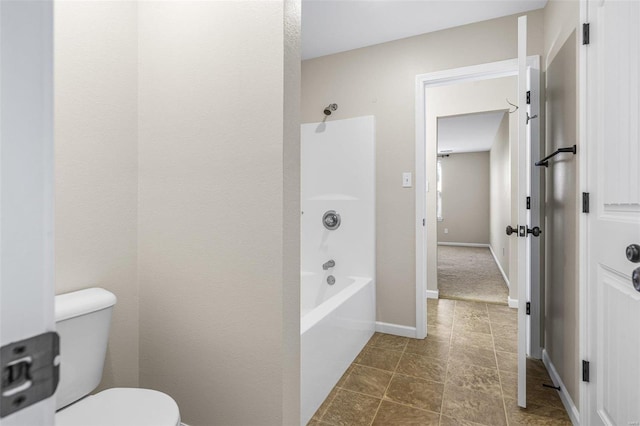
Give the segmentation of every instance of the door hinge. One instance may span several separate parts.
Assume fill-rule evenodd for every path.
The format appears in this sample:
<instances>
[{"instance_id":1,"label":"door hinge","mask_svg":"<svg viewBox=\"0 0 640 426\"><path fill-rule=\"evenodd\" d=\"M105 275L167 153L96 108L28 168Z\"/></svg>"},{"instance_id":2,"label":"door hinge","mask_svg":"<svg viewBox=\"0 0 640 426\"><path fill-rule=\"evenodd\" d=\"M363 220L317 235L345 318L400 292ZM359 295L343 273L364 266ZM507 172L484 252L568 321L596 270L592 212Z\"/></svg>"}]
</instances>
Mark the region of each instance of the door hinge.
<instances>
[{"instance_id":1,"label":"door hinge","mask_svg":"<svg viewBox=\"0 0 640 426\"><path fill-rule=\"evenodd\" d=\"M526 315L530 315L531 309L531 302L526 302Z\"/></svg>"},{"instance_id":2,"label":"door hinge","mask_svg":"<svg viewBox=\"0 0 640 426\"><path fill-rule=\"evenodd\" d=\"M588 23L583 23L583 32L582 30L583 39L582 44L585 45L589 45L590 43L590 24Z\"/></svg>"},{"instance_id":3,"label":"door hinge","mask_svg":"<svg viewBox=\"0 0 640 426\"><path fill-rule=\"evenodd\" d=\"M47 332L34 337L5 345L0 348L1 372L0 417L4 417L28 407L53 395L57 387L59 379L59 335L55 332Z\"/></svg>"},{"instance_id":4,"label":"door hinge","mask_svg":"<svg viewBox=\"0 0 640 426\"><path fill-rule=\"evenodd\" d=\"M590 365L589 361L583 360L582 363L582 381L585 382L589 382L590 380Z\"/></svg>"},{"instance_id":5,"label":"door hinge","mask_svg":"<svg viewBox=\"0 0 640 426\"><path fill-rule=\"evenodd\" d=\"M526 209L529 210L531 209L531 197L527 196L529 197L526 197Z\"/></svg>"},{"instance_id":6,"label":"door hinge","mask_svg":"<svg viewBox=\"0 0 640 426\"><path fill-rule=\"evenodd\" d=\"M425 226L425 218L423 218L422 223L423 226Z\"/></svg>"},{"instance_id":7,"label":"door hinge","mask_svg":"<svg viewBox=\"0 0 640 426\"><path fill-rule=\"evenodd\" d=\"M589 197L589 193L587 192L583 192L582 195L582 212L585 213L589 213L590 203Z\"/></svg>"},{"instance_id":8,"label":"door hinge","mask_svg":"<svg viewBox=\"0 0 640 426\"><path fill-rule=\"evenodd\" d=\"M531 91L527 91L526 94L526 104L531 104Z\"/></svg>"}]
</instances>

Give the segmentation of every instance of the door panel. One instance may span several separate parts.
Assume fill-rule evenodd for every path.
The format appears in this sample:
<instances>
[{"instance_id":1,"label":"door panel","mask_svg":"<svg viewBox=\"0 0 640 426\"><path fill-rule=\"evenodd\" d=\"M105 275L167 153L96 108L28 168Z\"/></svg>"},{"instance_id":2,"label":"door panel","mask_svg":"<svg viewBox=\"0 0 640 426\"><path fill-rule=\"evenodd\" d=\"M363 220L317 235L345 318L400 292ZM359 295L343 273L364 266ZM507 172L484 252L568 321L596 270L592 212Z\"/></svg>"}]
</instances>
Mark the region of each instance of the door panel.
<instances>
[{"instance_id":1,"label":"door panel","mask_svg":"<svg viewBox=\"0 0 640 426\"><path fill-rule=\"evenodd\" d=\"M589 338L588 357L592 367L591 382L587 385L588 401L586 425L617 425L640 424L640 369L637 358L640 348L640 293L634 289L631 279L632 271L640 265L627 260L625 250L629 244L640 244L640 133L638 125L640 119L638 73L640 54L640 32L637 23L640 18L640 1L596 1L587 3L591 30L591 42L587 49L587 114L589 157L588 185L591 191L592 208L588 220L588 258L589 276L587 300L588 334Z\"/></svg>"}]
</instances>

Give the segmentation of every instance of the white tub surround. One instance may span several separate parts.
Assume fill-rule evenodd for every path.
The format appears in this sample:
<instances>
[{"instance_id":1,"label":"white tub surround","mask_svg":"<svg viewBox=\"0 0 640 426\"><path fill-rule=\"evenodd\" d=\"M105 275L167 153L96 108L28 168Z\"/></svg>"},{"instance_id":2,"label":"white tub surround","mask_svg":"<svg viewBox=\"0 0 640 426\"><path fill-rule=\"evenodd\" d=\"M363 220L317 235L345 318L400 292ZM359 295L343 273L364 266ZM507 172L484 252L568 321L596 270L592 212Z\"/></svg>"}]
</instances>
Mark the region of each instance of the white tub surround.
<instances>
[{"instance_id":1,"label":"white tub surround","mask_svg":"<svg viewBox=\"0 0 640 426\"><path fill-rule=\"evenodd\" d=\"M306 424L375 331L375 130L374 116L302 125L301 162L301 290L301 424ZM322 216L329 211L335 211L340 217L340 226L333 230L325 229Z\"/></svg>"}]
</instances>

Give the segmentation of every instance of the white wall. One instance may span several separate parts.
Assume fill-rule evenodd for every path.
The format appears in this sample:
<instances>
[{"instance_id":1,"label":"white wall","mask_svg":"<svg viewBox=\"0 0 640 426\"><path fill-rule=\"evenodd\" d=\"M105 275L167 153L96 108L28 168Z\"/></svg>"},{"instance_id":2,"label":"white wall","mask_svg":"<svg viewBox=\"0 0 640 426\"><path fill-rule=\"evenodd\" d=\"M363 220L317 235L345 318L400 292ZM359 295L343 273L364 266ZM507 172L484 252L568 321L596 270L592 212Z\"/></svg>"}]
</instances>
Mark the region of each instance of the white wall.
<instances>
[{"instance_id":1,"label":"white wall","mask_svg":"<svg viewBox=\"0 0 640 426\"><path fill-rule=\"evenodd\" d=\"M301 270L323 275L322 264L330 259L335 260L336 265L331 272L339 276L352 276L375 277L375 121L373 116L343 120L338 120L327 123L314 123L301 125L301 206L303 213L301 220ZM335 210L341 217L341 226L335 230L327 230L322 223L323 214L329 210Z\"/></svg>"},{"instance_id":2,"label":"white wall","mask_svg":"<svg viewBox=\"0 0 640 426\"><path fill-rule=\"evenodd\" d=\"M109 346L101 388L116 386L138 386L138 347L137 192L138 179L137 116L137 4L131 1L60 1L55 4L54 26L55 86L55 248L56 293L63 293L93 286L103 287L116 294L118 301L114 311Z\"/></svg>"},{"instance_id":3,"label":"white wall","mask_svg":"<svg viewBox=\"0 0 640 426\"><path fill-rule=\"evenodd\" d=\"M506 113L500 125L490 152L490 245L500 266L505 273L509 277L510 250L511 238L507 236L505 230L507 225L516 226L515 222L511 221L511 167L509 127L510 116Z\"/></svg>"},{"instance_id":4,"label":"white wall","mask_svg":"<svg viewBox=\"0 0 640 426\"><path fill-rule=\"evenodd\" d=\"M299 423L299 211L299 130L296 111L299 58L294 51L298 35L297 7L280 2L140 2L139 7L139 209L140 347L140 385L165 391L176 399L189 425L277 425Z\"/></svg>"}]
</instances>

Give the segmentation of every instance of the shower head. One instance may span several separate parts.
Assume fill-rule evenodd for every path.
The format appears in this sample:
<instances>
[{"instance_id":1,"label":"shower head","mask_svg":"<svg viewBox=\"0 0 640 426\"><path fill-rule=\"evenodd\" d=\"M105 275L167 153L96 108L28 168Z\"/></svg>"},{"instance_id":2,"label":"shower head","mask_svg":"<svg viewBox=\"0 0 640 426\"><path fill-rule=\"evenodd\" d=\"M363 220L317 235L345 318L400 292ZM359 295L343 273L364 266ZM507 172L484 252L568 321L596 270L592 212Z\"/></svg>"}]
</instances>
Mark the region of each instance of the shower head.
<instances>
[{"instance_id":1,"label":"shower head","mask_svg":"<svg viewBox=\"0 0 640 426\"><path fill-rule=\"evenodd\" d=\"M334 103L329 105L324 109L324 114L328 116L334 111L337 110L338 106L338 105Z\"/></svg>"}]
</instances>

